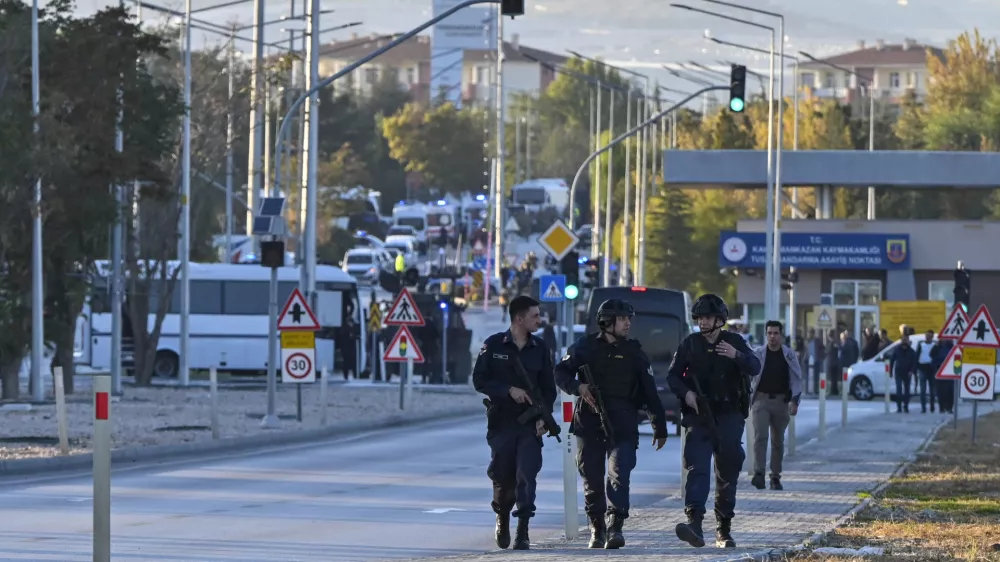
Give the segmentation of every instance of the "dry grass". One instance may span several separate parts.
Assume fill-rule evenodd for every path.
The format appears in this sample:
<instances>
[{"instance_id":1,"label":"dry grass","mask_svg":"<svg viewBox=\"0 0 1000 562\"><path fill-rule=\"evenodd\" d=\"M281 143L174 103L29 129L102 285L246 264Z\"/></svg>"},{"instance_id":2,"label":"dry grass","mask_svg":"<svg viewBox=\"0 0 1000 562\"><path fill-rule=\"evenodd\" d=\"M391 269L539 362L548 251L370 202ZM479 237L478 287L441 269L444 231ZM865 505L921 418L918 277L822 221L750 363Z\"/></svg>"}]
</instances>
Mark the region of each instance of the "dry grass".
<instances>
[{"instance_id":1,"label":"dry grass","mask_svg":"<svg viewBox=\"0 0 1000 562\"><path fill-rule=\"evenodd\" d=\"M796 562L830 560L845 562L852 560L925 562L938 561L1000 561L1000 413L981 417L977 424L977 441L971 443L971 420L961 421L957 430L950 425L940 431L935 440L902 477L896 479L849 524L828 535L821 546L840 548L880 547L885 551L883 556L850 557L806 552L790 558Z\"/></svg>"}]
</instances>

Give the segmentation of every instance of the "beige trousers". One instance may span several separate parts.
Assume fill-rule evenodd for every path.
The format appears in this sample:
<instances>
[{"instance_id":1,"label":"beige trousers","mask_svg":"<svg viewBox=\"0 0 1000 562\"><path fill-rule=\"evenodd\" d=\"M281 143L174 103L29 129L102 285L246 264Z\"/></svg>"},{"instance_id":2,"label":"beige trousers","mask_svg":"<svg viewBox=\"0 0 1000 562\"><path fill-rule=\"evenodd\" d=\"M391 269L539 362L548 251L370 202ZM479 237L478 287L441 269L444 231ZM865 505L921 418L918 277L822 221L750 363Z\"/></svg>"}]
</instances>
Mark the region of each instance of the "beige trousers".
<instances>
[{"instance_id":1,"label":"beige trousers","mask_svg":"<svg viewBox=\"0 0 1000 562\"><path fill-rule=\"evenodd\" d=\"M770 474L771 478L780 477L783 466L785 432L790 420L789 404L783 397L771 398L767 395L756 395L751 410L751 421L755 430L754 451L754 473L764 475L766 466L766 457L769 434L771 443Z\"/></svg>"}]
</instances>

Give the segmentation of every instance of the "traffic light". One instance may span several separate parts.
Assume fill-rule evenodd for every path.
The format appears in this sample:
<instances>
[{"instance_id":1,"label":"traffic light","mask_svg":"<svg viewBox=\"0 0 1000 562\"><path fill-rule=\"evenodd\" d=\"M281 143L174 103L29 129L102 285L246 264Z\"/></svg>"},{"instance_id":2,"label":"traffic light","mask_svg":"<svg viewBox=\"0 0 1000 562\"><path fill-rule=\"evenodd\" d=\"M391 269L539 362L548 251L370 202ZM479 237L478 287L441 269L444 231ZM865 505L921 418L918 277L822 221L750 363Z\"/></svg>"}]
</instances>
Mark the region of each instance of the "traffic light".
<instances>
[{"instance_id":1,"label":"traffic light","mask_svg":"<svg viewBox=\"0 0 1000 562\"><path fill-rule=\"evenodd\" d=\"M600 287L600 283L601 257L590 259L586 262L584 273L585 279L582 287L591 289Z\"/></svg>"},{"instance_id":2,"label":"traffic light","mask_svg":"<svg viewBox=\"0 0 1000 562\"><path fill-rule=\"evenodd\" d=\"M954 271L954 276L955 284L953 292L954 294L955 304L961 304L965 312L969 311L971 291L971 274L960 261L958 266Z\"/></svg>"},{"instance_id":3,"label":"traffic light","mask_svg":"<svg viewBox=\"0 0 1000 562\"><path fill-rule=\"evenodd\" d=\"M514 17L519 16L524 14L524 0L501 0L501 13L502 15Z\"/></svg>"},{"instance_id":4,"label":"traffic light","mask_svg":"<svg viewBox=\"0 0 1000 562\"><path fill-rule=\"evenodd\" d=\"M734 112L742 112L745 107L746 66L732 64L731 69L730 98L730 109Z\"/></svg>"},{"instance_id":5,"label":"traffic light","mask_svg":"<svg viewBox=\"0 0 1000 562\"><path fill-rule=\"evenodd\" d=\"M566 278L566 285L579 286L579 268L580 270L579 255L577 251L569 251L560 262L560 268L561 272Z\"/></svg>"}]
</instances>

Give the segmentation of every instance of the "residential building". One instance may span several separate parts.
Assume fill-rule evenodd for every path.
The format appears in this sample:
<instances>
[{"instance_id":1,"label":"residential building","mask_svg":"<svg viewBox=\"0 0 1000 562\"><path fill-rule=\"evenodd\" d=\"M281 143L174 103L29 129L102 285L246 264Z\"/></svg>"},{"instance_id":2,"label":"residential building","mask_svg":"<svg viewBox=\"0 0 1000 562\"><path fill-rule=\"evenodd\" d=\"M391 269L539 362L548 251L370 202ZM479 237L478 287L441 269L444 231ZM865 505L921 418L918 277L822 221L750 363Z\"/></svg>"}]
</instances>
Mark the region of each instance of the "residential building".
<instances>
[{"instance_id":1,"label":"residential building","mask_svg":"<svg viewBox=\"0 0 1000 562\"><path fill-rule=\"evenodd\" d=\"M873 80L876 98L881 103L898 104L909 91L914 91L919 99L927 93L927 56L933 56L943 59L943 50L936 47L918 44L915 40L907 39L901 44L887 44L881 39L871 46L860 40L856 50L827 58L820 62L804 59L800 62L796 84L809 89L814 96L824 98L834 98L845 104L868 98L869 80ZM842 68L851 72L839 70L830 65Z\"/></svg>"},{"instance_id":2,"label":"residential building","mask_svg":"<svg viewBox=\"0 0 1000 562\"><path fill-rule=\"evenodd\" d=\"M359 68L333 85L339 91L351 91L363 94L388 76L410 91L414 100L428 102L430 98L431 66L431 38L425 35L418 35ZM566 62L566 57L521 45L517 34L512 34L510 42L505 42L504 89L508 98L519 93L544 91L555 78L555 72L545 65L557 66ZM463 102L478 105L489 101L495 95L492 76L495 60L495 49L489 49L484 41L483 49L464 51L461 89ZM360 36L356 34L349 39L324 45L321 50L320 65L320 76L329 76L393 40L392 35L376 35ZM531 59L538 59L542 64Z\"/></svg>"}]
</instances>

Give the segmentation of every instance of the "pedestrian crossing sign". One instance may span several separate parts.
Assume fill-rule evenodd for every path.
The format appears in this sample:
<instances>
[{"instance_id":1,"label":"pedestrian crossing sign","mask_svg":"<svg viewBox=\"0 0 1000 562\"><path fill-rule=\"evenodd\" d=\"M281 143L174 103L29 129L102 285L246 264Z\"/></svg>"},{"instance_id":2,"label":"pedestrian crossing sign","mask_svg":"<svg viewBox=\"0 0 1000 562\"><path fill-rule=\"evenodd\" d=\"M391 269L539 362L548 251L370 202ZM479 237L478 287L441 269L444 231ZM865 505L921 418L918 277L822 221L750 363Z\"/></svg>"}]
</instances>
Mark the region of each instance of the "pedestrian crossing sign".
<instances>
[{"instance_id":1,"label":"pedestrian crossing sign","mask_svg":"<svg viewBox=\"0 0 1000 562\"><path fill-rule=\"evenodd\" d=\"M826 324L832 324L832 319L829 314L827 310L823 310L817 320L817 323Z\"/></svg>"},{"instance_id":2,"label":"pedestrian crossing sign","mask_svg":"<svg viewBox=\"0 0 1000 562\"><path fill-rule=\"evenodd\" d=\"M563 302L566 298L566 276L562 274L557 274L553 275L544 275L539 278L539 290L540 296L539 300L543 302Z\"/></svg>"},{"instance_id":3,"label":"pedestrian crossing sign","mask_svg":"<svg viewBox=\"0 0 1000 562\"><path fill-rule=\"evenodd\" d=\"M411 293L404 287L397 296L384 319L383 324L387 326L425 326L425 321Z\"/></svg>"}]
</instances>

